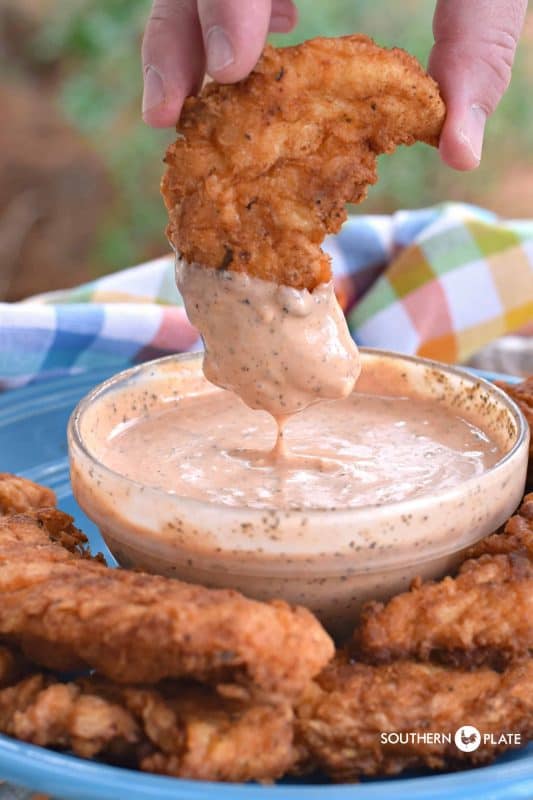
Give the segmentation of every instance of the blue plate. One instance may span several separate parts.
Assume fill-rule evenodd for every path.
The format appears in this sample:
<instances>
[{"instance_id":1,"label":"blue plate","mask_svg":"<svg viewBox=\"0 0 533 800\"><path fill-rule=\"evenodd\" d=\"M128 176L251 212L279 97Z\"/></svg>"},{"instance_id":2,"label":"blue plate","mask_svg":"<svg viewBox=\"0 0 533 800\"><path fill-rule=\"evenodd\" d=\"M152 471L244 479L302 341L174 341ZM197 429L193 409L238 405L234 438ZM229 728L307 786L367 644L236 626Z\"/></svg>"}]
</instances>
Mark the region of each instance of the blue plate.
<instances>
[{"instance_id":1,"label":"blue plate","mask_svg":"<svg viewBox=\"0 0 533 800\"><path fill-rule=\"evenodd\" d=\"M156 800L280 800L348 800L376 800L383 798L397 800L524 800L533 798L533 746L505 755L492 766L450 774L408 776L394 779L367 781L353 785L332 785L319 778L312 780L284 781L273 786L221 784L176 779L150 775L86 761L0 736L0 778L38 792L54 795L66 800ZM69 479L66 436L67 419L78 400L94 386L109 376L109 372L93 372L36 384L0 395L0 470L21 474L56 490L61 508L74 516L78 526L88 534L92 551L103 551L109 563L115 563L94 525L80 511L72 495ZM481 373L490 378L515 379Z\"/></svg>"}]
</instances>

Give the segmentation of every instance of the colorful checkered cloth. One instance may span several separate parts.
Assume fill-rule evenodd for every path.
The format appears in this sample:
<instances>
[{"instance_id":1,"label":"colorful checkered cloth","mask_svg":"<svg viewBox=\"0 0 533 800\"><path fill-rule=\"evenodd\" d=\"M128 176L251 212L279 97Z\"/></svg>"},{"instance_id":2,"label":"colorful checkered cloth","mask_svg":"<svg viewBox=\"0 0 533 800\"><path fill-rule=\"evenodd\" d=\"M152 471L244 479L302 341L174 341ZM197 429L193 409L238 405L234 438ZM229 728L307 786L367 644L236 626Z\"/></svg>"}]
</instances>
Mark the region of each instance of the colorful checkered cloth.
<instances>
[{"instance_id":1,"label":"colorful checkered cloth","mask_svg":"<svg viewBox=\"0 0 533 800\"><path fill-rule=\"evenodd\" d=\"M354 338L360 345L384 348L451 362L463 361L496 337L516 330L533 320L533 221L507 221L479 208L460 204L447 204L417 211L402 211L390 216L351 216L338 236L328 238L325 248L332 257L336 289ZM201 348L197 331L189 323L175 285L173 257L169 256L97 280L75 289L45 294L20 303L0 305L0 388L14 387L52 376L77 373L94 368L114 370L165 354Z\"/></svg>"}]
</instances>

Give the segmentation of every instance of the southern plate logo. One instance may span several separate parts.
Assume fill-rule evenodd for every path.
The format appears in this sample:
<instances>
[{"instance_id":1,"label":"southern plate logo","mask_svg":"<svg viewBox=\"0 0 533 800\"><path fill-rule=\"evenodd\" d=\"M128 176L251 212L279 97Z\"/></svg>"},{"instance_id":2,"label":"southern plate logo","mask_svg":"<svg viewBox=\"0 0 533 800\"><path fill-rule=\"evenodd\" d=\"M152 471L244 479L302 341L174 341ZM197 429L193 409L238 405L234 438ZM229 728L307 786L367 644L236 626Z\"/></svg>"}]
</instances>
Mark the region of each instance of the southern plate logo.
<instances>
[{"instance_id":1,"label":"southern plate logo","mask_svg":"<svg viewBox=\"0 0 533 800\"><path fill-rule=\"evenodd\" d=\"M479 731L475 726L469 725L463 725L455 731L454 740L458 749L464 752L471 752L477 749L481 742L481 735Z\"/></svg>"}]
</instances>

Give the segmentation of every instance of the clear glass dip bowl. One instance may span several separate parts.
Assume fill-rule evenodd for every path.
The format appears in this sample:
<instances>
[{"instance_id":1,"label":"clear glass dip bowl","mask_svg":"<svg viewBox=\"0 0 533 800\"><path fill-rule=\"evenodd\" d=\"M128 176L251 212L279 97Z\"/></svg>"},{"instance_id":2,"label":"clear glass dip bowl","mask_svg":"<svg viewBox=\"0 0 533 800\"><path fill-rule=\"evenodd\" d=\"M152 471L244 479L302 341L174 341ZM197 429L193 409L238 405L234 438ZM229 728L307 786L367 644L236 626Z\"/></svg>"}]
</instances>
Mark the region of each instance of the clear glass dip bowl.
<instances>
[{"instance_id":1,"label":"clear glass dip bowl","mask_svg":"<svg viewBox=\"0 0 533 800\"><path fill-rule=\"evenodd\" d=\"M213 388L202 375L202 354L168 357L124 371L95 388L78 405L69 421L68 436L72 485L77 502L98 527L119 564L213 587L232 587L258 599L280 598L310 607L334 634L342 635L352 627L364 600L383 599L407 588L414 577L437 578L456 567L465 548L499 527L518 505L524 491L528 454L529 427L516 405L497 387L460 369L422 359L376 350L362 350L363 372L357 390L368 391L369 379L374 394L420 397L450 409L475 423L500 446L503 456L493 467L453 488L386 505L357 507L345 510L265 510L199 501L134 481L108 468L99 458L99 444L117 427L144 411L174 403L180 395L208 391ZM130 410L125 419L115 405L118 395Z\"/></svg>"}]
</instances>

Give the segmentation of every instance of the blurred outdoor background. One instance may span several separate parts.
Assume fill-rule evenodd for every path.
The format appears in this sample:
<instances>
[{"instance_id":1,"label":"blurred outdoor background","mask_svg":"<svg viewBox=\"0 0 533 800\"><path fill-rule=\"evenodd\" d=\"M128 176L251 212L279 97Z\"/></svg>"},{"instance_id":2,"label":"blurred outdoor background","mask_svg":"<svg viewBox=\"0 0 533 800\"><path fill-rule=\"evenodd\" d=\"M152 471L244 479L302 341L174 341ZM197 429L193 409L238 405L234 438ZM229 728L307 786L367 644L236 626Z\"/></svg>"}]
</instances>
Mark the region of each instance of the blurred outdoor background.
<instances>
[{"instance_id":1,"label":"blurred outdoor background","mask_svg":"<svg viewBox=\"0 0 533 800\"><path fill-rule=\"evenodd\" d=\"M36 292L69 286L168 252L164 236L165 214L159 194L162 155L174 132L150 130L140 118L141 87L140 42L150 2L143 0L0 0L0 100L2 108L0 143L0 300L15 300ZM530 9L510 89L488 127L485 152L480 170L464 176L442 166L435 151L423 146L401 150L392 158L381 158L380 181L358 213L389 212L454 199L480 204L508 216L533 216L533 13ZM331 0L327 3L314 0L299 0L300 23L294 35L273 37L279 43L292 43L319 34L332 35L360 31L373 36L380 44L402 46L426 62L432 41L431 20L434 3L428 0Z\"/></svg>"}]
</instances>

